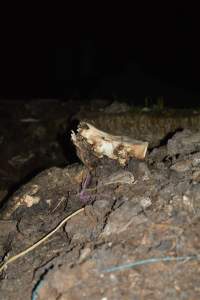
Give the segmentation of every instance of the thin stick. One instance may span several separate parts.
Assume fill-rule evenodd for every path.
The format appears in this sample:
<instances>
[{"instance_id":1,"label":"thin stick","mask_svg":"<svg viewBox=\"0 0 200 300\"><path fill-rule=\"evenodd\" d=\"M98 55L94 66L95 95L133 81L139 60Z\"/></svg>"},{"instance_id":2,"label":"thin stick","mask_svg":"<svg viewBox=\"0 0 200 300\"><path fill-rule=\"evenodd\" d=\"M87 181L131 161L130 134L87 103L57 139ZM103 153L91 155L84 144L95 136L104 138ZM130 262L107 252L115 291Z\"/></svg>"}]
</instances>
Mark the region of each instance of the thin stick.
<instances>
[{"instance_id":1,"label":"thin stick","mask_svg":"<svg viewBox=\"0 0 200 300\"><path fill-rule=\"evenodd\" d=\"M57 225L57 227L50 232L45 236L39 240L31 246L14 256L9 259L3 263L0 267L0 274L7 266L7 265L30 252L41 244L50 237L56 232L70 219L76 215L84 211L84 208L81 208L65 218Z\"/></svg>"}]
</instances>

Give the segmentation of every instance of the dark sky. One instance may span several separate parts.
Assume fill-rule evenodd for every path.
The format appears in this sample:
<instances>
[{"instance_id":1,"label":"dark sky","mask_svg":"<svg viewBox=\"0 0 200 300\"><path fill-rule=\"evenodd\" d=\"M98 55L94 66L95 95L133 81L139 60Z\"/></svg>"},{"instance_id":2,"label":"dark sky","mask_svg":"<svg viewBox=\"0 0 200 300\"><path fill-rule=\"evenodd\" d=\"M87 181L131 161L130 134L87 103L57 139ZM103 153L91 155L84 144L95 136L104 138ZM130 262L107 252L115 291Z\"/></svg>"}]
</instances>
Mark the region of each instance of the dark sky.
<instances>
[{"instance_id":1,"label":"dark sky","mask_svg":"<svg viewBox=\"0 0 200 300\"><path fill-rule=\"evenodd\" d=\"M137 78L141 78L137 85L143 86L143 78L147 81L152 78L172 87L183 89L192 93L200 94L200 79L199 74L200 66L199 25L198 12L195 8L183 6L161 7L159 11L145 4L138 14L137 9L125 9L118 7L118 10L101 10L97 9L93 12L81 13L81 7L78 12L70 14L70 10L66 11L65 18L51 19L51 23L45 22L33 27L19 37L13 31L10 37L10 30L5 30L5 41L1 40L0 75L1 73L0 96L16 98L25 97L58 97L69 96L76 93L86 96L101 85L103 89L104 81L108 86L111 79L113 86L117 85L112 78ZM137 77L138 67L140 73Z\"/></svg>"}]
</instances>

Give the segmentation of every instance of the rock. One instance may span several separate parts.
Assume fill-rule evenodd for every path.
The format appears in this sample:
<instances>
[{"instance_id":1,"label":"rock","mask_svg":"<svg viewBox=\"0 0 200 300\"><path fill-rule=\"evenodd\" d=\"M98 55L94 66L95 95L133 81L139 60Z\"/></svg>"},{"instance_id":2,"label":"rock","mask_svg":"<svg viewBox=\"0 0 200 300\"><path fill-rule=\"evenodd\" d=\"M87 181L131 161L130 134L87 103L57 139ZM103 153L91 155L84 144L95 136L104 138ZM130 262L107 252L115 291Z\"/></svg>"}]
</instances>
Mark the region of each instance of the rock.
<instances>
[{"instance_id":1,"label":"rock","mask_svg":"<svg viewBox=\"0 0 200 300\"><path fill-rule=\"evenodd\" d=\"M140 199L140 204L143 209L145 209L151 206L152 205L152 201L151 201L150 197L142 197L141 201Z\"/></svg>"},{"instance_id":2,"label":"rock","mask_svg":"<svg viewBox=\"0 0 200 300\"><path fill-rule=\"evenodd\" d=\"M176 163L171 166L170 169L175 171L178 172L185 172L191 169L192 165L192 160L186 159L188 160L183 160Z\"/></svg>"},{"instance_id":3,"label":"rock","mask_svg":"<svg viewBox=\"0 0 200 300\"><path fill-rule=\"evenodd\" d=\"M187 154L191 153L195 151L199 151L200 149L200 132L193 133L193 132L189 130L185 130L181 132L177 132L168 142L167 145L167 149L168 155L172 156L178 154Z\"/></svg>"},{"instance_id":4,"label":"rock","mask_svg":"<svg viewBox=\"0 0 200 300\"><path fill-rule=\"evenodd\" d=\"M104 178L101 180L100 181L98 185L100 186L98 187L103 186L115 184L133 184L135 180L133 175L132 173L128 171L121 170L117 172L116 172L105 178Z\"/></svg>"},{"instance_id":5,"label":"rock","mask_svg":"<svg viewBox=\"0 0 200 300\"><path fill-rule=\"evenodd\" d=\"M137 179L145 181L150 179L151 175L151 173L146 163L144 162L139 162L138 167L138 174L139 178Z\"/></svg>"},{"instance_id":6,"label":"rock","mask_svg":"<svg viewBox=\"0 0 200 300\"><path fill-rule=\"evenodd\" d=\"M134 222L134 217L136 217L139 213L143 211L143 206L142 208L141 204L145 206L145 205L149 206L150 202L148 198L148 200L143 198L142 199L138 198L134 198L128 201L127 201L117 209L110 214L108 221L101 236L104 237L115 234L119 234L123 232L124 231L126 231L129 226L133 226Z\"/></svg>"},{"instance_id":7,"label":"rock","mask_svg":"<svg viewBox=\"0 0 200 300\"><path fill-rule=\"evenodd\" d=\"M200 182L200 170L195 170L197 171L194 171L192 175L192 179L197 182Z\"/></svg>"},{"instance_id":8,"label":"rock","mask_svg":"<svg viewBox=\"0 0 200 300\"><path fill-rule=\"evenodd\" d=\"M86 259L88 258L91 252L91 248L87 247L86 247L82 249L80 255L79 259L79 263L81 263Z\"/></svg>"},{"instance_id":9,"label":"rock","mask_svg":"<svg viewBox=\"0 0 200 300\"><path fill-rule=\"evenodd\" d=\"M148 159L151 160L158 162L159 162L163 161L165 157L166 157L168 153L167 152L167 148L166 146L162 146L160 147L154 148L150 154L149 155Z\"/></svg>"},{"instance_id":10,"label":"rock","mask_svg":"<svg viewBox=\"0 0 200 300\"><path fill-rule=\"evenodd\" d=\"M198 167L200 164L200 152L198 152L193 154L189 157L192 159L192 166L194 167Z\"/></svg>"},{"instance_id":11,"label":"rock","mask_svg":"<svg viewBox=\"0 0 200 300\"><path fill-rule=\"evenodd\" d=\"M192 213L193 213L195 212L194 205L192 197L188 197L187 195L183 195L182 201L183 199L183 205L185 209Z\"/></svg>"},{"instance_id":12,"label":"rock","mask_svg":"<svg viewBox=\"0 0 200 300\"><path fill-rule=\"evenodd\" d=\"M123 113L127 112L131 110L131 108L127 103L123 102L114 101L113 103L105 108L104 107L104 111L105 113L114 114L119 113Z\"/></svg>"}]
</instances>

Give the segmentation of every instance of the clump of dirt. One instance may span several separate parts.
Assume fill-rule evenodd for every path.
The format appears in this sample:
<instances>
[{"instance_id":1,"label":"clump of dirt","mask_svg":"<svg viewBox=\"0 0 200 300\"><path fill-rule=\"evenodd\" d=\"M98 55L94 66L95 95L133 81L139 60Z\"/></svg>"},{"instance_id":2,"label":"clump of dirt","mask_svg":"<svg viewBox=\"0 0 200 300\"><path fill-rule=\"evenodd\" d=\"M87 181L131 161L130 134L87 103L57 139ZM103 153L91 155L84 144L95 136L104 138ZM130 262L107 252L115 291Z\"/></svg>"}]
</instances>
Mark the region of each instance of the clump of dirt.
<instances>
[{"instance_id":1,"label":"clump of dirt","mask_svg":"<svg viewBox=\"0 0 200 300\"><path fill-rule=\"evenodd\" d=\"M11 196L1 213L0 230L0 255L2 262L29 247L55 228L67 216L84 207L79 213L70 219L57 231L36 248L10 263L1 272L0 290L2 299L32 299L36 300L45 299L149 299L196 299L200 298L199 282L200 270L199 266L200 214L200 132L194 133L188 130L183 130L175 134L167 140L165 144L151 150L144 161L130 160L127 166L122 167L110 161L100 163L91 174L91 179L88 184L83 186L88 174L86 167L80 164L76 164L62 168L53 168L43 171Z\"/></svg>"}]
</instances>

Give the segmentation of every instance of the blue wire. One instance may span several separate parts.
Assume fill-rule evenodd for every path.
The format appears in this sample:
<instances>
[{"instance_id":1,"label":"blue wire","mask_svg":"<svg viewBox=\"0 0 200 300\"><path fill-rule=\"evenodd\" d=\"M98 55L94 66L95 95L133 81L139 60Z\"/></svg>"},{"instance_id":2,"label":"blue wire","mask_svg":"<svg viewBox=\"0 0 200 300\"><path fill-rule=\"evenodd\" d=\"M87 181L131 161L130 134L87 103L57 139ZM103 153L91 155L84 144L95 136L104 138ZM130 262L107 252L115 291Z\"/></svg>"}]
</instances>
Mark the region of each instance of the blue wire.
<instances>
[{"instance_id":1,"label":"blue wire","mask_svg":"<svg viewBox=\"0 0 200 300\"><path fill-rule=\"evenodd\" d=\"M175 257L169 256L157 258L153 258L140 260L137 261L132 263L124 264L106 269L105 269L100 272L106 273L118 271L132 268L143 265L151 264L159 262L176 261L190 260L194 259L196 260L200 260L200 257L196 255L193 255L189 256L181 256ZM37 300L38 296L39 289L40 289L44 282L43 280L39 282L34 289L32 295L32 300Z\"/></svg>"},{"instance_id":2,"label":"blue wire","mask_svg":"<svg viewBox=\"0 0 200 300\"><path fill-rule=\"evenodd\" d=\"M174 261L178 261L195 259L198 260L200 259L197 255L192 255L194 256L181 256L175 257L169 256L158 258L153 258L141 260L131 263L121 265L117 266L102 270L103 273L106 273L118 271L131 268L135 268L135 267L143 265L156 263L159 262Z\"/></svg>"}]
</instances>

